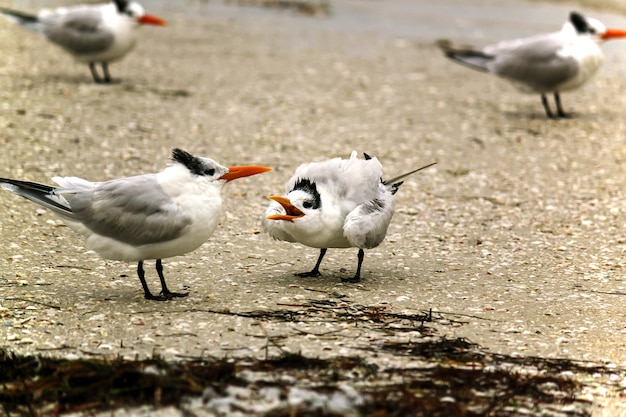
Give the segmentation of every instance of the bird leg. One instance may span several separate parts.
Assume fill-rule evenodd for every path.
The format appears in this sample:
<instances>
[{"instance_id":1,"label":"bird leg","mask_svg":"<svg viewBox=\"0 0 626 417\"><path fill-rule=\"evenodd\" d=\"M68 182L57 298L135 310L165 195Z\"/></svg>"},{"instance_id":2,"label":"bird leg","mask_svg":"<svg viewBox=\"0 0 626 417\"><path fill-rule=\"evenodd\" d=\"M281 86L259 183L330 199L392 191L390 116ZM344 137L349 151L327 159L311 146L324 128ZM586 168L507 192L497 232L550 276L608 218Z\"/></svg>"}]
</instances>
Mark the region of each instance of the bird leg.
<instances>
[{"instance_id":1,"label":"bird leg","mask_svg":"<svg viewBox=\"0 0 626 417\"><path fill-rule=\"evenodd\" d=\"M90 62L89 65L90 70L95 83L102 83L103 81L100 77L95 67L95 63L94 62Z\"/></svg>"},{"instance_id":2,"label":"bird leg","mask_svg":"<svg viewBox=\"0 0 626 417\"><path fill-rule=\"evenodd\" d=\"M559 117L563 118L567 118L571 117L571 114L566 113L562 108L561 104L560 95L558 92L554 92L554 97L557 109L557 113Z\"/></svg>"},{"instance_id":3,"label":"bird leg","mask_svg":"<svg viewBox=\"0 0 626 417\"><path fill-rule=\"evenodd\" d=\"M359 249L358 256L358 263L356 272L354 277L352 278L346 279L342 278L341 282L349 282L353 283L360 282L360 274L362 265L364 258L364 253L363 249Z\"/></svg>"},{"instance_id":4,"label":"bird leg","mask_svg":"<svg viewBox=\"0 0 626 417\"><path fill-rule=\"evenodd\" d=\"M161 280L162 288L161 294L157 296L152 294L149 289L147 283L145 279L145 272L143 268L143 261L138 261L137 273L142 285L144 292L144 298L148 300L161 301L165 301L170 299L174 297L183 297L188 295L186 294L180 294L171 292L167 289L163 275L163 270L160 258L157 262L157 271Z\"/></svg>"},{"instance_id":5,"label":"bird leg","mask_svg":"<svg viewBox=\"0 0 626 417\"><path fill-rule=\"evenodd\" d=\"M186 297L189 293L177 293L169 291L167 287L163 273L162 259L156 259L156 269L161 282L162 290L160 295L166 299L170 299L176 297Z\"/></svg>"},{"instance_id":6,"label":"bird leg","mask_svg":"<svg viewBox=\"0 0 626 417\"><path fill-rule=\"evenodd\" d=\"M144 292L144 298L148 300L152 300L161 301L167 300L165 298L157 296L154 296L150 291L146 282L145 277L145 272L143 268L143 261L139 261L138 263L137 272L139 278L141 282Z\"/></svg>"},{"instance_id":7,"label":"bird leg","mask_svg":"<svg viewBox=\"0 0 626 417\"><path fill-rule=\"evenodd\" d=\"M307 272L293 274L296 276L301 277L317 277L321 275L319 271L319 267L325 254L326 254L327 248L322 248L316 264L314 268L311 271Z\"/></svg>"},{"instance_id":8,"label":"bird leg","mask_svg":"<svg viewBox=\"0 0 626 417\"><path fill-rule=\"evenodd\" d=\"M545 94L541 94L541 98L543 106L545 110L546 114L548 118L556 118L554 114L552 112L550 108L548 100Z\"/></svg>"},{"instance_id":9,"label":"bird leg","mask_svg":"<svg viewBox=\"0 0 626 417\"><path fill-rule=\"evenodd\" d=\"M104 62L102 64L102 68L104 76L104 82L107 83L111 83L112 80L108 69L108 63Z\"/></svg>"}]
</instances>

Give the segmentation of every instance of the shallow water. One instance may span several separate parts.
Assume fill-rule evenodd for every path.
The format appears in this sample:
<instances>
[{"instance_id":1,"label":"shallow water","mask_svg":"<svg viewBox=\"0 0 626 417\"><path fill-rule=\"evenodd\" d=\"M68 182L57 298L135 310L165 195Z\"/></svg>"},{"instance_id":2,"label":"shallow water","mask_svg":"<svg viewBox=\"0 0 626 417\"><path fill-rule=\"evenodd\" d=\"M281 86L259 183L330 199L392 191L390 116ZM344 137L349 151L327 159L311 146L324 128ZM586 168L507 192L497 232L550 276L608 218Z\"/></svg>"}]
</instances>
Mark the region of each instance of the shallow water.
<instances>
[{"instance_id":1,"label":"shallow water","mask_svg":"<svg viewBox=\"0 0 626 417\"><path fill-rule=\"evenodd\" d=\"M311 18L298 15L291 11L279 11L275 9L249 6L233 6L221 1L190 0L178 2L163 0L145 0L141 2L148 11L161 14L166 19L169 14L182 13L187 18L238 18L274 20L280 25L293 25L294 29L318 29L360 33L366 32L421 41L430 41L446 37L478 42L490 42L495 40L525 36L539 32L558 30L573 7L571 3L549 2L531 2L519 0L446 0L434 2L427 0L331 0L332 14L329 18ZM91 0L14 0L0 3L20 9L35 10L44 7L52 7L65 4L84 3ZM626 26L626 19L616 14L577 6L575 9L598 18L608 26Z\"/></svg>"}]
</instances>

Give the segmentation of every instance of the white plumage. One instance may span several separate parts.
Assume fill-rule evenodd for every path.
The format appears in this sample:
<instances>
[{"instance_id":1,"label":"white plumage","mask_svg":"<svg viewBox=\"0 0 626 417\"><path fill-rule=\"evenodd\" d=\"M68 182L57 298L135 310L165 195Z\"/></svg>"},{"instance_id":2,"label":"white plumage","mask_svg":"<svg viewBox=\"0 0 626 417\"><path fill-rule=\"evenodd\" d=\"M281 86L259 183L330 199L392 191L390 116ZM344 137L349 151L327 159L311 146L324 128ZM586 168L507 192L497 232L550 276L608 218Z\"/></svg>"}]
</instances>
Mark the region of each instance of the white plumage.
<instances>
[{"instance_id":1,"label":"white plumage","mask_svg":"<svg viewBox=\"0 0 626 417\"><path fill-rule=\"evenodd\" d=\"M275 239L301 243L307 246L321 249L320 256L313 271L297 274L299 276L319 276L319 266L328 248L342 248L355 247L359 248L359 260L355 277L345 281L358 282L364 253L363 249L370 249L379 245L384 239L394 211L394 195L401 183L395 182L419 169L388 181L382 181L382 166L377 158L371 158L366 155L364 159L359 159L355 150L349 159L337 158L320 162L306 163L297 168L294 174L287 182L285 188L286 196L271 196L272 202L268 207L262 222L264 230Z\"/></svg>"},{"instance_id":2,"label":"white plumage","mask_svg":"<svg viewBox=\"0 0 626 417\"><path fill-rule=\"evenodd\" d=\"M108 69L108 64L122 58L133 49L136 43L136 31L141 24L166 25L165 21L155 16L147 14L139 3L122 0L115 0L109 4L83 5L53 9L45 9L34 15L6 8L0 7L0 12L11 20L33 31L41 33L51 42L55 44L73 56L77 61L88 64L95 82L112 82ZM101 64L103 71L103 79L98 75L95 64Z\"/></svg>"},{"instance_id":3,"label":"white plumage","mask_svg":"<svg viewBox=\"0 0 626 417\"><path fill-rule=\"evenodd\" d=\"M173 163L161 172L117 179L103 182L92 182L76 177L54 177L53 179L60 187L9 179L0 178L3 188L52 210L61 217L69 227L87 238L87 247L107 259L138 262L138 273L146 299L163 300L186 295L174 293L168 290L163 276L161 259L181 255L194 250L204 243L216 231L221 211L221 189L227 181L268 171L269 167L253 166L225 167L210 159L192 155L180 149L173 149ZM144 278L143 261L147 259L156 259L158 275L161 281L162 291L160 296L154 296L150 291Z\"/></svg>"},{"instance_id":4,"label":"white plumage","mask_svg":"<svg viewBox=\"0 0 626 417\"><path fill-rule=\"evenodd\" d=\"M576 12L572 12L560 31L521 39L502 41L477 50L471 48L455 47L445 40L439 43L447 56L453 60L474 69L491 73L510 81L523 92L540 94L547 117L568 117L561 107L560 92L579 88L595 74L605 60L600 45L604 40L626 37L626 30L608 29L598 20L584 16ZM557 111L556 115L551 110L546 96L549 92L554 95Z\"/></svg>"}]
</instances>

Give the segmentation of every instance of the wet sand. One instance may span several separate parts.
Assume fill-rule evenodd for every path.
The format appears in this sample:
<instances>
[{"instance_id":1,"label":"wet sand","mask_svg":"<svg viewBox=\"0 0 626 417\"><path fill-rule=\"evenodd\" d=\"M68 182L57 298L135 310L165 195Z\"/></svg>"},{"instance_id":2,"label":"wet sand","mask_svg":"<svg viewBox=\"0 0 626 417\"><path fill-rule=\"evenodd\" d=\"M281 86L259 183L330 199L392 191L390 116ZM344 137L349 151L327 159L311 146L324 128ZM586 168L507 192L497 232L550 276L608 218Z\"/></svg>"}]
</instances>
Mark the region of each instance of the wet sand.
<instances>
[{"instance_id":1,"label":"wet sand","mask_svg":"<svg viewBox=\"0 0 626 417\"><path fill-rule=\"evenodd\" d=\"M330 340L292 332L293 325L213 314L209 310L241 311L282 308L309 299L325 299L339 293L355 303L386 306L393 311L417 312L432 309L467 322L463 325L435 324L440 334L467 338L494 352L587 360L626 366L626 258L624 186L626 153L626 84L624 59L615 53L588 87L563 95L564 106L577 114L572 120L546 120L538 97L522 95L504 82L447 62L432 42L361 32L315 30L313 20L284 13L211 14L203 2L188 2L194 11L189 14L166 4L158 10L171 24L166 28L144 28L137 51L110 68L118 82L111 86L93 85L88 69L72 61L36 36L4 22L0 23L0 63L1 133L0 176L50 183L50 177L61 174L101 180L159 170L167 164L173 146L213 158L225 164L262 164L274 167L274 172L228 184L223 193L225 204L220 228L207 243L191 254L163 261L170 290L188 289L189 297L165 303L145 301L133 264L105 261L85 249L84 242L50 213L8 193L1 195L0 293L4 326L0 327L0 346L19 353L46 353L65 356L106 355L134 358L158 353L173 359L186 355L264 354L266 341L256 336L290 334L283 348L315 356L361 353L360 346L376 342L376 336L347 327L343 336ZM388 178L436 160L439 164L407 180L398 193L395 216L384 244L366 252L362 284L342 284L339 279L353 275L357 250L329 249L320 278L298 279L292 274L312 268L318 250L269 239L259 228L268 195L283 191L283 184L301 162L348 155L354 149L380 158ZM326 323L301 327L313 332L340 326ZM149 285L159 287L150 261L146 267ZM610 46L626 54L626 41Z\"/></svg>"}]
</instances>

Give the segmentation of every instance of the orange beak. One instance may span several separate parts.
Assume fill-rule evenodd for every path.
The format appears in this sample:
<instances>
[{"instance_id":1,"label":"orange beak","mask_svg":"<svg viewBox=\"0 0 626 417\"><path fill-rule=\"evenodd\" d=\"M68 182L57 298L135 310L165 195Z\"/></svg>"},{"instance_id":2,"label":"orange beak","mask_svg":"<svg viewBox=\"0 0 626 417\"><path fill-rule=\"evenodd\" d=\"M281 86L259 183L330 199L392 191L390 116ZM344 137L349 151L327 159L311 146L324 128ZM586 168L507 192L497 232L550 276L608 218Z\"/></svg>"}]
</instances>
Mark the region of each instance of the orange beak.
<instances>
[{"instance_id":1,"label":"orange beak","mask_svg":"<svg viewBox=\"0 0 626 417\"><path fill-rule=\"evenodd\" d=\"M234 166L228 168L229 172L221 176L220 179L230 181L240 178L255 175L273 170L271 168L262 166Z\"/></svg>"},{"instance_id":2,"label":"orange beak","mask_svg":"<svg viewBox=\"0 0 626 417\"><path fill-rule=\"evenodd\" d=\"M141 24L148 24L152 25L165 26L167 25L166 21L158 17L152 15L146 14L137 20Z\"/></svg>"},{"instance_id":3,"label":"orange beak","mask_svg":"<svg viewBox=\"0 0 626 417\"><path fill-rule=\"evenodd\" d=\"M279 196L269 196L268 198L273 200L279 203L285 210L286 214L274 214L266 217L270 220L282 220L286 221L293 222L294 219L302 217L305 215L304 213L292 204L288 198Z\"/></svg>"},{"instance_id":4,"label":"orange beak","mask_svg":"<svg viewBox=\"0 0 626 417\"><path fill-rule=\"evenodd\" d=\"M626 37L626 30L616 29L607 29L605 33L600 37L604 40L606 40L616 38L622 38Z\"/></svg>"}]
</instances>

